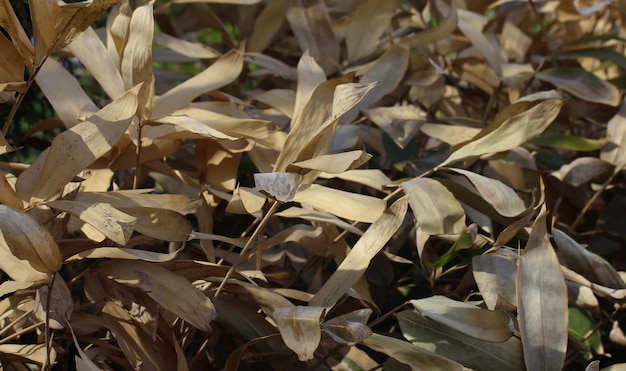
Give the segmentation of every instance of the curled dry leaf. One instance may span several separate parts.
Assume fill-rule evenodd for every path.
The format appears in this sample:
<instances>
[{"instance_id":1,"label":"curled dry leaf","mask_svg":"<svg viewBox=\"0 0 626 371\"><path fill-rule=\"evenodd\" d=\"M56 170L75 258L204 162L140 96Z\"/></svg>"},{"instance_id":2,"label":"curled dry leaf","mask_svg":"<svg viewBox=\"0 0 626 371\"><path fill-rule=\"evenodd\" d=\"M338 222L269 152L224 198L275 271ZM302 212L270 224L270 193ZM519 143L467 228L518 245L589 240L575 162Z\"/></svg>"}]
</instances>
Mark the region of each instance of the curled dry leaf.
<instances>
[{"instance_id":1,"label":"curled dry leaf","mask_svg":"<svg viewBox=\"0 0 626 371\"><path fill-rule=\"evenodd\" d=\"M257 189L268 194L275 199L282 202L288 202L294 199L302 178L299 174L284 172L274 172L272 173L260 173L254 174L254 178Z\"/></svg>"},{"instance_id":2,"label":"curled dry leaf","mask_svg":"<svg viewBox=\"0 0 626 371\"><path fill-rule=\"evenodd\" d=\"M609 163L594 157L580 157L568 164L562 166L559 170L552 173L553 176L567 184L576 187L591 181L596 178L602 175L610 174L614 167Z\"/></svg>"},{"instance_id":3,"label":"curled dry leaf","mask_svg":"<svg viewBox=\"0 0 626 371\"><path fill-rule=\"evenodd\" d=\"M60 200L47 203L52 208L65 211L77 217L84 222L89 224L105 235L106 237L119 244L126 245L132 234L137 220L135 217L121 211L105 203L96 203L92 204L85 202Z\"/></svg>"},{"instance_id":4,"label":"curled dry leaf","mask_svg":"<svg viewBox=\"0 0 626 371\"><path fill-rule=\"evenodd\" d=\"M321 332L320 323L325 311L325 307L307 306L297 306L293 307L279 308L274 311L273 317L277 324L282 338L286 345L296 353L300 361L307 361L312 359L321 339Z\"/></svg>"},{"instance_id":5,"label":"curled dry leaf","mask_svg":"<svg viewBox=\"0 0 626 371\"><path fill-rule=\"evenodd\" d=\"M322 323L322 330L337 342L340 344L349 345L354 345L359 343L372 334L371 327L367 326L367 322L372 312L372 310L368 308L364 308L333 318Z\"/></svg>"},{"instance_id":6,"label":"curled dry leaf","mask_svg":"<svg viewBox=\"0 0 626 371\"><path fill-rule=\"evenodd\" d=\"M16 259L28 262L31 267L40 272L45 273L57 272L61 268L62 262L62 256L58 246L53 237L47 230L27 214L4 205L0 205L0 243L4 242ZM4 271L15 280L19 278L13 277L10 269ZM13 264L24 265L13 259L11 260ZM28 281L37 281L30 274ZM28 270L26 266L22 268Z\"/></svg>"}]
</instances>

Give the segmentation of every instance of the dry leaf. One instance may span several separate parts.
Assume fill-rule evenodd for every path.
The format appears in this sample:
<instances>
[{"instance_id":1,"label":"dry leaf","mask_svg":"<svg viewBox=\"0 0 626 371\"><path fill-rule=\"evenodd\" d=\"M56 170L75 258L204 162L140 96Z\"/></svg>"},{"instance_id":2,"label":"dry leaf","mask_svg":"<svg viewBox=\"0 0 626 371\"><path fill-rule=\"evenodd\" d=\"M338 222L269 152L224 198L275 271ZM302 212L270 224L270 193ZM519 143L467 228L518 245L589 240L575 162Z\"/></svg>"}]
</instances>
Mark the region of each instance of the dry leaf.
<instances>
[{"instance_id":1,"label":"dry leaf","mask_svg":"<svg viewBox=\"0 0 626 371\"><path fill-rule=\"evenodd\" d=\"M314 358L314 353L318 346L321 338L321 330L320 325L321 319L325 312L325 307L305 306L298 306L294 307L279 308L274 311L273 317L277 324L282 338L286 345L296 353L300 361L307 361Z\"/></svg>"},{"instance_id":2,"label":"dry leaf","mask_svg":"<svg viewBox=\"0 0 626 371\"><path fill-rule=\"evenodd\" d=\"M546 213L544 205L540 214L535 221L528 242L520 259L517 275L518 299L518 318L524 350L524 357L527 369L561 369L564 363L568 334L568 320L567 291L565 283L556 254L549 240L546 225Z\"/></svg>"}]
</instances>

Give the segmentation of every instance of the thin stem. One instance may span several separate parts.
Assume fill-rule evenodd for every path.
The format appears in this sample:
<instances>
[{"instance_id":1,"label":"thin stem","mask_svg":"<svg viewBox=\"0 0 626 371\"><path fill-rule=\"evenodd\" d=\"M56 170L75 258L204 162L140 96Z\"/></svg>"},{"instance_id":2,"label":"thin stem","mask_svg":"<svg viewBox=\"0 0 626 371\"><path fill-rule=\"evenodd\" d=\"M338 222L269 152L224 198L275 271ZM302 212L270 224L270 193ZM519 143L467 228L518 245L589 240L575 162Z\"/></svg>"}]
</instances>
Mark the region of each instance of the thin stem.
<instances>
[{"instance_id":1,"label":"thin stem","mask_svg":"<svg viewBox=\"0 0 626 371\"><path fill-rule=\"evenodd\" d=\"M140 158L142 146L141 144L142 140L142 124L138 122L137 127L137 139L136 162L136 166L133 181L133 190L137 189L140 176Z\"/></svg>"},{"instance_id":2,"label":"thin stem","mask_svg":"<svg viewBox=\"0 0 626 371\"><path fill-rule=\"evenodd\" d=\"M256 242L257 238L264 228L272 215L277 209L282 202L274 201L261 221L257 227L254 232L244 246L240 253L240 257L236 263L232 265L222 281L219 286L216 292L215 296L216 300L228 280L234 272L237 266L246 255L246 254L250 249Z\"/></svg>"},{"instance_id":3,"label":"thin stem","mask_svg":"<svg viewBox=\"0 0 626 371\"><path fill-rule=\"evenodd\" d=\"M6 332L12 328L18 323L28 316L33 313L33 309L30 310L25 312L17 318L0 330L0 336L3 336Z\"/></svg>"},{"instance_id":4,"label":"thin stem","mask_svg":"<svg viewBox=\"0 0 626 371\"><path fill-rule=\"evenodd\" d=\"M45 324L46 323L42 321L25 328L24 328L20 331L13 334L7 337L0 339L0 345L8 342L24 334L28 333L37 328Z\"/></svg>"},{"instance_id":5,"label":"thin stem","mask_svg":"<svg viewBox=\"0 0 626 371\"><path fill-rule=\"evenodd\" d=\"M2 130L2 135L6 136L9 128L12 122L19 107L23 101L27 93L35 79L41 67L47 59L47 55L39 65L33 71L28 78L23 92L18 92L17 98L12 106L10 111L4 123Z\"/></svg>"},{"instance_id":6,"label":"thin stem","mask_svg":"<svg viewBox=\"0 0 626 371\"><path fill-rule=\"evenodd\" d=\"M48 286L48 291L46 301L45 326L46 355L46 362L45 369L47 369L51 363L50 355L51 349L51 342L49 330L50 311L52 299L52 291L56 276L56 272L52 277L50 284Z\"/></svg>"},{"instance_id":7,"label":"thin stem","mask_svg":"<svg viewBox=\"0 0 626 371\"><path fill-rule=\"evenodd\" d=\"M577 216L571 227L572 230L575 230L577 226L582 220L584 216L592 205L613 180L617 174L621 171L621 166L616 168L612 175L607 179L591 198L590 198L581 211Z\"/></svg>"}]
</instances>

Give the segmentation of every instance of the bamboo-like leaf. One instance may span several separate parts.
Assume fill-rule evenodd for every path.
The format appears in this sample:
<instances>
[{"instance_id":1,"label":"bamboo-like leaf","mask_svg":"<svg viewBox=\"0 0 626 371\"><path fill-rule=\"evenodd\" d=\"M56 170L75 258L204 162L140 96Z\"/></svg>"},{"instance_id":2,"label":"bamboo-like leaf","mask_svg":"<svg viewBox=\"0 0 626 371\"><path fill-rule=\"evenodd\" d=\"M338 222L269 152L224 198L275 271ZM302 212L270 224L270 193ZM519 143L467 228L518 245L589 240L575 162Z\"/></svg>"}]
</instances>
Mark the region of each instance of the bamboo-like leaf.
<instances>
[{"instance_id":1,"label":"bamboo-like leaf","mask_svg":"<svg viewBox=\"0 0 626 371\"><path fill-rule=\"evenodd\" d=\"M274 216L278 216L286 218L301 218L310 221L334 224L335 225L350 232L361 236L363 232L359 229L328 213L320 211L303 209L298 207L291 207L282 211L275 213Z\"/></svg>"},{"instance_id":2,"label":"bamboo-like leaf","mask_svg":"<svg viewBox=\"0 0 626 371\"><path fill-rule=\"evenodd\" d=\"M275 1L268 2L261 12L260 12L255 21L252 33L248 41L249 49L250 52L261 52L268 46L282 25L286 16L289 0L273 0Z\"/></svg>"},{"instance_id":3,"label":"bamboo-like leaf","mask_svg":"<svg viewBox=\"0 0 626 371\"><path fill-rule=\"evenodd\" d=\"M313 184L307 188L298 191L293 199L293 201L312 206L317 209L328 212L342 218L369 223L371 223L378 219L383 213L385 209L385 202L381 199L374 197L359 194Z\"/></svg>"},{"instance_id":4,"label":"bamboo-like leaf","mask_svg":"<svg viewBox=\"0 0 626 371\"><path fill-rule=\"evenodd\" d=\"M195 213L200 205L200 201L196 197L182 194L161 194L149 193L152 189L145 189L143 190L124 190L105 192L81 192L76 195L75 201L91 203L101 202L109 204L116 208L120 208L127 207L132 208L136 207L161 208L174 211L183 215Z\"/></svg>"},{"instance_id":5,"label":"bamboo-like leaf","mask_svg":"<svg viewBox=\"0 0 626 371\"><path fill-rule=\"evenodd\" d=\"M137 219L105 203L99 203L91 204L84 202L80 202L63 200L53 201L48 203L49 206L56 209L65 211L75 216L94 227L110 239L118 244L125 245L128 241L134 229Z\"/></svg>"},{"instance_id":6,"label":"bamboo-like leaf","mask_svg":"<svg viewBox=\"0 0 626 371\"><path fill-rule=\"evenodd\" d=\"M516 194L514 190L496 179L489 178L473 172L461 169L450 168L450 170L465 176L472 184L483 199L493 206L497 212L506 217L511 217L518 216L526 210L523 200Z\"/></svg>"},{"instance_id":7,"label":"bamboo-like leaf","mask_svg":"<svg viewBox=\"0 0 626 371\"><path fill-rule=\"evenodd\" d=\"M35 315L39 320L44 321L48 318L50 328L57 329L65 329L70 320L74 307L74 303L69 289L61 276L57 272L55 277L52 282L52 287L45 285L37 289L35 300Z\"/></svg>"},{"instance_id":8,"label":"bamboo-like leaf","mask_svg":"<svg viewBox=\"0 0 626 371\"><path fill-rule=\"evenodd\" d=\"M558 114L563 104L560 100L547 100L524 112L516 115L510 118L494 130L483 136L479 133L480 138L469 142L454 152L439 166L444 166L462 160L487 154L505 151L513 148L525 142L529 139L543 132L552 122Z\"/></svg>"},{"instance_id":9,"label":"bamboo-like leaf","mask_svg":"<svg viewBox=\"0 0 626 371\"><path fill-rule=\"evenodd\" d=\"M22 57L24 65L31 69L34 67L34 48L29 38L21 25L19 20L14 11L10 0L2 0L0 3L0 25L10 36L10 38Z\"/></svg>"},{"instance_id":10,"label":"bamboo-like leaf","mask_svg":"<svg viewBox=\"0 0 626 371\"><path fill-rule=\"evenodd\" d=\"M535 76L539 79L551 83L557 87L566 91L583 100L591 102L603 104L616 107L620 102L621 95L618 89L610 83L603 80L591 73L579 68L555 68L542 71Z\"/></svg>"},{"instance_id":11,"label":"bamboo-like leaf","mask_svg":"<svg viewBox=\"0 0 626 371\"><path fill-rule=\"evenodd\" d=\"M53 195L76 176L80 172L112 148L124 134L137 110L137 94L140 86L136 86L98 112L87 120L62 133L55 138L47 156L40 156L36 162L18 177L16 188L17 192L23 200L28 200L32 197L45 199Z\"/></svg>"},{"instance_id":12,"label":"bamboo-like leaf","mask_svg":"<svg viewBox=\"0 0 626 371\"><path fill-rule=\"evenodd\" d=\"M490 310L515 309L517 305L516 274L517 270L517 256L504 249L499 249L495 253L476 256L472 259L472 268L474 277L485 303Z\"/></svg>"},{"instance_id":13,"label":"bamboo-like leaf","mask_svg":"<svg viewBox=\"0 0 626 371\"><path fill-rule=\"evenodd\" d=\"M415 178L415 179L402 183L405 192L408 196L411 207L415 215L418 224L424 232L431 235L448 234L460 234L465 228L465 213L461 205L450 192L442 184L435 180L427 178Z\"/></svg>"},{"instance_id":14,"label":"bamboo-like leaf","mask_svg":"<svg viewBox=\"0 0 626 371\"><path fill-rule=\"evenodd\" d=\"M390 206L368 229L359 240L331 277L326 282L311 300L308 305L316 306L331 307L340 299L343 294L355 284L364 273L369 265L371 260L383 247L398 229L404 220L408 205L407 197L403 197Z\"/></svg>"},{"instance_id":15,"label":"bamboo-like leaf","mask_svg":"<svg viewBox=\"0 0 626 371\"><path fill-rule=\"evenodd\" d=\"M0 344L0 354L7 358L12 357L19 360L30 363L33 362L40 365L45 365L48 357L48 352L46 344ZM57 356L57 352L54 348L50 348L50 359L55 360Z\"/></svg>"},{"instance_id":16,"label":"bamboo-like leaf","mask_svg":"<svg viewBox=\"0 0 626 371\"><path fill-rule=\"evenodd\" d=\"M155 98L152 116L154 118L159 118L172 113L178 109L186 107L193 99L206 92L218 89L234 81L242 71L244 58L242 45L240 49L234 49L225 54L204 71L180 84L174 87L161 96Z\"/></svg>"},{"instance_id":17,"label":"bamboo-like leaf","mask_svg":"<svg viewBox=\"0 0 626 371\"><path fill-rule=\"evenodd\" d=\"M526 367L530 370L559 370L563 366L567 346L568 324L567 290L556 254L550 242L546 227L546 212L544 207L535 221L527 245L519 261L519 267L517 275L518 299L518 317Z\"/></svg>"},{"instance_id":18,"label":"bamboo-like leaf","mask_svg":"<svg viewBox=\"0 0 626 371\"><path fill-rule=\"evenodd\" d=\"M348 60L355 61L367 55L375 45L377 41L380 37L390 25L391 20L400 2L396 0L391 1L385 0L367 0L360 3L356 8L348 26L346 33L346 41Z\"/></svg>"},{"instance_id":19,"label":"bamboo-like leaf","mask_svg":"<svg viewBox=\"0 0 626 371\"><path fill-rule=\"evenodd\" d=\"M328 58L335 61L339 61L339 44L333 31L325 3L321 0L290 0L286 15L288 21L301 49L304 51L308 50L312 57L319 59Z\"/></svg>"},{"instance_id":20,"label":"bamboo-like leaf","mask_svg":"<svg viewBox=\"0 0 626 371\"><path fill-rule=\"evenodd\" d=\"M164 241L186 241L193 229L191 223L182 215L172 210L160 208L151 208L143 206L144 207L120 207L119 210L135 218L134 230L145 235Z\"/></svg>"},{"instance_id":21,"label":"bamboo-like leaf","mask_svg":"<svg viewBox=\"0 0 626 371\"><path fill-rule=\"evenodd\" d=\"M105 258L114 259L141 260L151 262L165 262L170 261L177 257L180 252L180 250L167 254L163 254L150 251L135 249L111 247L104 247L100 248L96 248L87 250L74 255L65 260L65 262L71 262L76 260L89 259L98 259Z\"/></svg>"},{"instance_id":22,"label":"bamboo-like leaf","mask_svg":"<svg viewBox=\"0 0 626 371\"><path fill-rule=\"evenodd\" d=\"M361 342L372 334L372 330L367 324L368 319L372 313L372 309L367 308L354 311L348 313L331 319L326 321L322 324L322 330L336 341L341 344L352 346Z\"/></svg>"},{"instance_id":23,"label":"bamboo-like leaf","mask_svg":"<svg viewBox=\"0 0 626 371\"><path fill-rule=\"evenodd\" d=\"M61 268L62 260L62 256L58 246L54 240L53 236L42 226L27 214L4 205L0 205L0 244L6 244L16 259L27 261L35 270L45 273L56 272ZM38 281L42 277L33 277L33 274L28 274L26 281ZM17 276L13 278L13 274L6 266L2 269L15 280L20 280ZM3 259L0 264L11 264ZM16 265L18 262L11 258ZM21 278L26 278L20 274Z\"/></svg>"},{"instance_id":24,"label":"bamboo-like leaf","mask_svg":"<svg viewBox=\"0 0 626 371\"><path fill-rule=\"evenodd\" d=\"M414 310L405 310L396 315L403 335L413 344L423 350L432 352L477 370L518 370L523 369L523 361L522 346L520 340L513 337L504 342L494 343L468 336L422 315Z\"/></svg>"},{"instance_id":25,"label":"bamboo-like leaf","mask_svg":"<svg viewBox=\"0 0 626 371\"><path fill-rule=\"evenodd\" d=\"M512 332L508 327L509 317L503 312L499 312L481 309L473 305L457 301L441 296L435 296L418 300L411 300L410 302L422 315L457 331L480 340L491 342L503 342L507 340L512 336Z\"/></svg>"},{"instance_id":26,"label":"bamboo-like leaf","mask_svg":"<svg viewBox=\"0 0 626 371\"><path fill-rule=\"evenodd\" d=\"M257 189L268 194L277 200L283 202L290 202L295 196L302 178L299 174L284 172L274 172L272 173L260 173L254 174L254 178Z\"/></svg>"},{"instance_id":27,"label":"bamboo-like leaf","mask_svg":"<svg viewBox=\"0 0 626 371\"><path fill-rule=\"evenodd\" d=\"M196 328L206 331L210 331L210 322L216 318L217 314L211 300L184 278L158 265L140 261L119 260L101 263L98 273L101 277L111 279L117 282L143 291L164 308L175 314Z\"/></svg>"},{"instance_id":28,"label":"bamboo-like leaf","mask_svg":"<svg viewBox=\"0 0 626 371\"><path fill-rule=\"evenodd\" d=\"M307 160L295 162L291 165L296 167L321 171L332 174L339 174L352 169L357 168L366 163L372 156L361 150L352 151L336 154L318 156Z\"/></svg>"},{"instance_id":29,"label":"bamboo-like leaf","mask_svg":"<svg viewBox=\"0 0 626 371\"><path fill-rule=\"evenodd\" d=\"M622 166L626 165L626 98L622 102L618 112L610 119L607 125L607 135L610 139L609 143L600 151L600 159L613 164L616 166Z\"/></svg>"},{"instance_id":30,"label":"bamboo-like leaf","mask_svg":"<svg viewBox=\"0 0 626 371\"><path fill-rule=\"evenodd\" d=\"M411 369L416 371L425 370L457 371L468 370L460 364L454 361L414 345L406 341L395 338L374 333L363 341L362 344L374 350L385 354L404 364L408 365Z\"/></svg>"},{"instance_id":31,"label":"bamboo-like leaf","mask_svg":"<svg viewBox=\"0 0 626 371\"><path fill-rule=\"evenodd\" d=\"M274 311L273 317L277 324L282 338L286 345L296 353L300 361L307 361L312 359L321 339L321 332L320 323L326 308L313 306L298 306L294 307L279 308Z\"/></svg>"}]
</instances>

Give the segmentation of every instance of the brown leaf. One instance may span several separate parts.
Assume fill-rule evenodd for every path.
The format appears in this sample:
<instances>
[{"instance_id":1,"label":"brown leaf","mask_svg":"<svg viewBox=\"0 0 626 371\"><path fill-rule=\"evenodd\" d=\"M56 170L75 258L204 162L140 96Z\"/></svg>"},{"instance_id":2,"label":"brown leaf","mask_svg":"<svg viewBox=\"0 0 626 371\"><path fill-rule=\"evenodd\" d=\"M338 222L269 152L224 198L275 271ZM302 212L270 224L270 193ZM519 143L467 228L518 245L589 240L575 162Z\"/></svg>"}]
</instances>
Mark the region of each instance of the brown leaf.
<instances>
[{"instance_id":1,"label":"brown leaf","mask_svg":"<svg viewBox=\"0 0 626 371\"><path fill-rule=\"evenodd\" d=\"M277 324L284 342L291 349L298 355L298 359L303 362L313 359L315 351L319 345L321 338L321 330L320 325L321 319L325 312L326 308L313 306L298 306L294 307L279 308L274 311L273 317Z\"/></svg>"}]
</instances>

